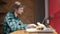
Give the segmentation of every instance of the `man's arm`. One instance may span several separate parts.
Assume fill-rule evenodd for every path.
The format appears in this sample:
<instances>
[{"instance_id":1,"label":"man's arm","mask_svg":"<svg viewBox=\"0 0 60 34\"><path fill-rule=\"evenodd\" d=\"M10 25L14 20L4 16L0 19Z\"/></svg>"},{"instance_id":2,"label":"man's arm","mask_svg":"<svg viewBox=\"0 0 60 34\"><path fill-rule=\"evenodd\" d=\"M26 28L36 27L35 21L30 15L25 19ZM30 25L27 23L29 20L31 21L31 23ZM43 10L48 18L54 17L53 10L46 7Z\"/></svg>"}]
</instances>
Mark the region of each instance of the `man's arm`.
<instances>
[{"instance_id":1,"label":"man's arm","mask_svg":"<svg viewBox=\"0 0 60 34\"><path fill-rule=\"evenodd\" d=\"M20 19L20 21L18 20L13 19L15 18L8 18L7 16L6 21L8 25L11 29L13 31L21 29L25 29L26 24L23 24Z\"/></svg>"}]
</instances>

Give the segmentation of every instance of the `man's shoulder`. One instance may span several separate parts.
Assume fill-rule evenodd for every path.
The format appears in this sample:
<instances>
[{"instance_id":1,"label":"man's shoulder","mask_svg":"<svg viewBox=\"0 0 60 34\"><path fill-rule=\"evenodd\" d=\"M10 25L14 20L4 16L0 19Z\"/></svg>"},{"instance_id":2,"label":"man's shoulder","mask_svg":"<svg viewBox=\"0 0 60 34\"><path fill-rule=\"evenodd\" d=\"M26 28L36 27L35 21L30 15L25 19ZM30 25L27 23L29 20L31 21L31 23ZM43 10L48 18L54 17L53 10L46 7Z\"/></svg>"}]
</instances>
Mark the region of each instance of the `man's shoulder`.
<instances>
[{"instance_id":1,"label":"man's shoulder","mask_svg":"<svg viewBox=\"0 0 60 34\"><path fill-rule=\"evenodd\" d=\"M13 12L8 12L7 15L13 15Z\"/></svg>"},{"instance_id":2,"label":"man's shoulder","mask_svg":"<svg viewBox=\"0 0 60 34\"><path fill-rule=\"evenodd\" d=\"M13 12L8 12L6 15L6 17L10 17L10 18L14 17L14 16Z\"/></svg>"}]
</instances>

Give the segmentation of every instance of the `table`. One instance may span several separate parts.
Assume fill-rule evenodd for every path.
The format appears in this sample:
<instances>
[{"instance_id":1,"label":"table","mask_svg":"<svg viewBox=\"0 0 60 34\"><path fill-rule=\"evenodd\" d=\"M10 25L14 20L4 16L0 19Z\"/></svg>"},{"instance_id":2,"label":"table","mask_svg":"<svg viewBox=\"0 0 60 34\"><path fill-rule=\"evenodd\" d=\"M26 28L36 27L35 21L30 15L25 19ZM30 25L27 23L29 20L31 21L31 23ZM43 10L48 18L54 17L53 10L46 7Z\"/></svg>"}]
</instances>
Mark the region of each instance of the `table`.
<instances>
[{"instance_id":1,"label":"table","mask_svg":"<svg viewBox=\"0 0 60 34\"><path fill-rule=\"evenodd\" d=\"M58 33L54 30L53 32L46 33L34 32L27 32L24 30L19 30L15 31L9 34L56 34ZM51 25L50 27L52 28Z\"/></svg>"},{"instance_id":2,"label":"table","mask_svg":"<svg viewBox=\"0 0 60 34\"><path fill-rule=\"evenodd\" d=\"M53 33L36 33L38 32L35 33L31 32L27 32L24 30L18 30L9 34L58 34L54 31Z\"/></svg>"}]
</instances>

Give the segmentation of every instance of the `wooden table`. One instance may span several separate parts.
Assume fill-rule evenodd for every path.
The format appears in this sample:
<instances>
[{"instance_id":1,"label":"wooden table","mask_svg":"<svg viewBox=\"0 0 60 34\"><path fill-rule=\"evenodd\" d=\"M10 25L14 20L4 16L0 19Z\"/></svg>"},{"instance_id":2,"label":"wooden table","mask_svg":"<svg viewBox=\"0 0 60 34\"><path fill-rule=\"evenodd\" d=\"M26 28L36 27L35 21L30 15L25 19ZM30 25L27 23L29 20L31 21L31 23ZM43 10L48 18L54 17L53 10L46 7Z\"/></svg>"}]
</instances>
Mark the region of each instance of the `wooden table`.
<instances>
[{"instance_id":1,"label":"wooden table","mask_svg":"<svg viewBox=\"0 0 60 34\"><path fill-rule=\"evenodd\" d=\"M38 32L34 33L30 32L31 33L24 31L26 30L18 30L9 34L58 34L54 31L53 33L36 33Z\"/></svg>"},{"instance_id":2,"label":"wooden table","mask_svg":"<svg viewBox=\"0 0 60 34\"><path fill-rule=\"evenodd\" d=\"M33 32L27 32L24 30L18 30L9 34L57 34L57 32L55 31L49 33L45 33ZM51 25L50 27L52 28Z\"/></svg>"}]
</instances>

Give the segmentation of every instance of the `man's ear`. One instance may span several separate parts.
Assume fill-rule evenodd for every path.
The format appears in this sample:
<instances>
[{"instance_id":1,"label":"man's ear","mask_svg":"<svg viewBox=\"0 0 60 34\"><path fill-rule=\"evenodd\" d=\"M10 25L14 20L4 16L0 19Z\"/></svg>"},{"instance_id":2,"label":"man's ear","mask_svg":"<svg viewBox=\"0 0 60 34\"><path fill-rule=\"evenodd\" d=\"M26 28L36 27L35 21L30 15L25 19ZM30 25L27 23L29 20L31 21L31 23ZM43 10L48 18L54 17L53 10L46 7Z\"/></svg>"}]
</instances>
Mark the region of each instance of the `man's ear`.
<instances>
[{"instance_id":1,"label":"man's ear","mask_svg":"<svg viewBox=\"0 0 60 34\"><path fill-rule=\"evenodd\" d=\"M15 9L15 11L18 11L18 9Z\"/></svg>"}]
</instances>

